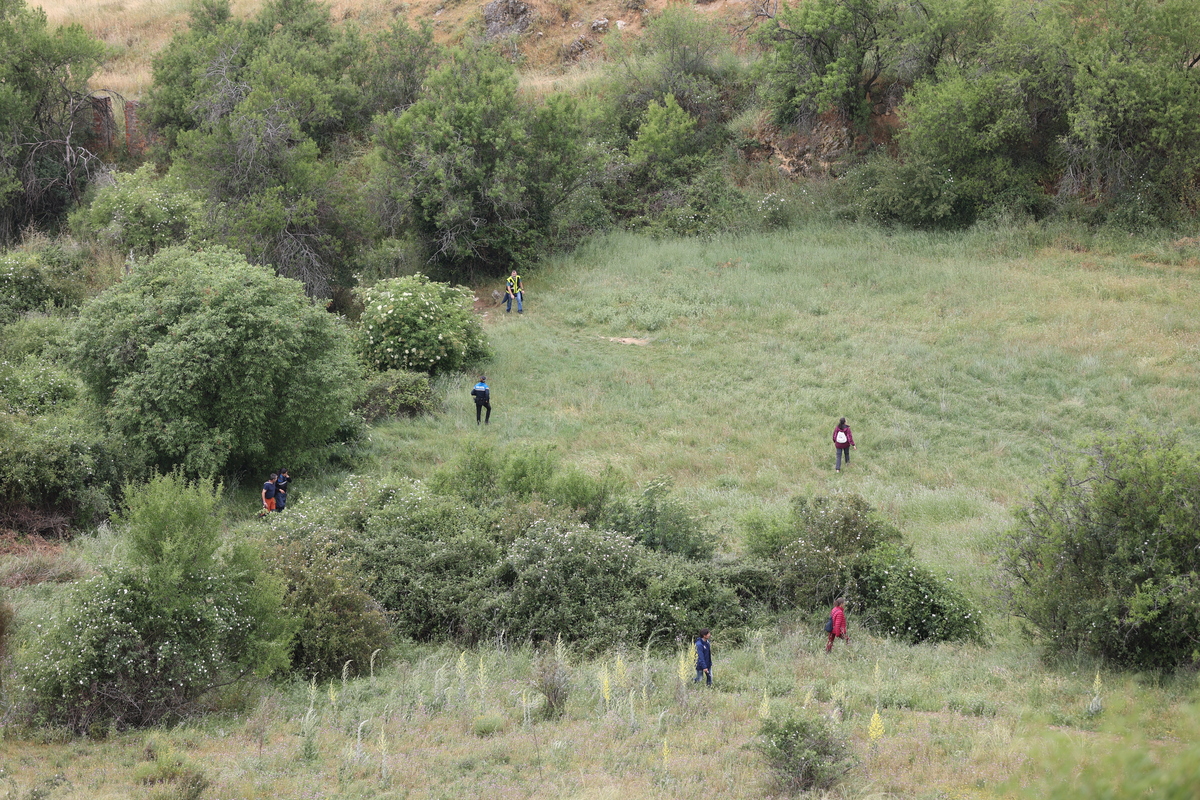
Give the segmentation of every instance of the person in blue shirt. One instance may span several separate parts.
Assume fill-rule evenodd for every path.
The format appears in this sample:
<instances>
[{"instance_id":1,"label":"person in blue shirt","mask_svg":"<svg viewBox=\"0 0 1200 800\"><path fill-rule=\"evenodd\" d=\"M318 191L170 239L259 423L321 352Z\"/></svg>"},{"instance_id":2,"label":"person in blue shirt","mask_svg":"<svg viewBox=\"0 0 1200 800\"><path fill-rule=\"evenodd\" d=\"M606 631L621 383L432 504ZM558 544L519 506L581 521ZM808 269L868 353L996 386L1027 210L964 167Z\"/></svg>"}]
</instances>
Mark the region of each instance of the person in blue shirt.
<instances>
[{"instance_id":1,"label":"person in blue shirt","mask_svg":"<svg viewBox=\"0 0 1200 800\"><path fill-rule=\"evenodd\" d=\"M290 480L290 473L285 467L279 470L276 482L275 500L276 500L275 510L280 513L285 509L287 501L287 496Z\"/></svg>"},{"instance_id":2,"label":"person in blue shirt","mask_svg":"<svg viewBox=\"0 0 1200 800\"><path fill-rule=\"evenodd\" d=\"M709 629L701 629L695 645L697 655L696 668L696 676L693 682L699 682L703 676L706 680L706 685L712 685L712 668L710 640L711 636Z\"/></svg>"},{"instance_id":3,"label":"person in blue shirt","mask_svg":"<svg viewBox=\"0 0 1200 800\"><path fill-rule=\"evenodd\" d=\"M474 387L471 392L475 402L476 409L477 425L480 423L482 410L486 408L486 416L483 420L483 424L489 424L491 408L490 403L490 390L486 382L486 376L481 376L478 382Z\"/></svg>"}]
</instances>

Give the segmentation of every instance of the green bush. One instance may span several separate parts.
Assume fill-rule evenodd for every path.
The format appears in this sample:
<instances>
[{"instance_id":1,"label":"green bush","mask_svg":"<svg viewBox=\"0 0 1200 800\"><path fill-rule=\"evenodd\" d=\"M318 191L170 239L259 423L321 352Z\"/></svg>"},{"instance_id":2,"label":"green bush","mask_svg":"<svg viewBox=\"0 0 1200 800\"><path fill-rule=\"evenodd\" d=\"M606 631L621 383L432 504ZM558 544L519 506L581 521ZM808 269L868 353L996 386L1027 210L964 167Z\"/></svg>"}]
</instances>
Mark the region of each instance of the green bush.
<instances>
[{"instance_id":1,"label":"green bush","mask_svg":"<svg viewBox=\"0 0 1200 800\"><path fill-rule=\"evenodd\" d=\"M848 179L854 186L861 213L870 219L920 228L954 227L970 223L974 217L974 209L960 198L960 187L951 171L928 159L916 158L901 161L880 154L852 172Z\"/></svg>"},{"instance_id":2,"label":"green bush","mask_svg":"<svg viewBox=\"0 0 1200 800\"><path fill-rule=\"evenodd\" d=\"M26 312L68 308L77 305L84 292L77 261L69 257L59 248L51 247L36 252L10 251L0 256L0 323L10 322Z\"/></svg>"},{"instance_id":3,"label":"green bush","mask_svg":"<svg viewBox=\"0 0 1200 800\"><path fill-rule=\"evenodd\" d=\"M126 556L122 564L78 585L61 615L47 623L46 630L27 655L20 675L31 692L38 717L46 723L67 725L81 733L97 723L118 727L149 725L189 707L206 692L252 673L264 675L285 664L292 628L281 612L283 587L262 570L251 543L235 542L222 546L216 508L218 495L211 486L189 483L177 474L156 477L147 484L127 487L124 539Z\"/></svg>"},{"instance_id":4,"label":"green bush","mask_svg":"<svg viewBox=\"0 0 1200 800\"><path fill-rule=\"evenodd\" d=\"M190 475L214 475L237 469L260 470L296 461L305 451L327 443L348 415L353 389L354 364L347 333L337 320L304 297L300 283L277 277L223 247L195 253L176 247L160 252L126 279L83 306L76 332L75 364L108 422L147 466L165 470L180 466Z\"/></svg>"},{"instance_id":5,"label":"green bush","mask_svg":"<svg viewBox=\"0 0 1200 800\"><path fill-rule=\"evenodd\" d=\"M780 790L792 794L814 790L824 791L833 787L855 765L848 743L835 733L825 720L813 713L781 718L770 717L763 721L759 733L760 738L759 747Z\"/></svg>"},{"instance_id":6,"label":"green bush","mask_svg":"<svg viewBox=\"0 0 1200 800\"><path fill-rule=\"evenodd\" d=\"M499 548L485 533L482 515L458 499L436 496L418 482L408 481L388 489L378 508L367 513L359 530L348 536L346 547L372 578L369 591L391 615L399 634L420 640L440 640L472 637L464 624L466 610L499 557Z\"/></svg>"},{"instance_id":7,"label":"green bush","mask_svg":"<svg viewBox=\"0 0 1200 800\"><path fill-rule=\"evenodd\" d=\"M1054 651L1091 653L1121 665L1151 669L1169 669L1200 662L1200 551L1196 546L1196 531L1200 529L1200 457L1157 429L1150 438L1143 431L1097 437L1078 462L1061 464L1052 473L1045 488L1017 513L1017 523L1004 539L1003 566L1012 579L1010 590L1014 612L1039 630Z\"/></svg>"},{"instance_id":8,"label":"green bush","mask_svg":"<svg viewBox=\"0 0 1200 800\"><path fill-rule=\"evenodd\" d=\"M770 517L756 512L742 521L748 555L775 563L785 596L805 607L821 606L847 593L851 578L850 569L860 555L886 543L899 543L902 537L898 529L878 516L864 498L851 494L837 494L832 496L796 497L787 517Z\"/></svg>"},{"instance_id":9,"label":"green bush","mask_svg":"<svg viewBox=\"0 0 1200 800\"><path fill-rule=\"evenodd\" d=\"M401 416L416 416L434 413L440 405L432 388L428 374L403 370L388 370L368 380L362 395L353 406L368 423Z\"/></svg>"},{"instance_id":10,"label":"green bush","mask_svg":"<svg viewBox=\"0 0 1200 800\"><path fill-rule=\"evenodd\" d=\"M48 362L59 363L68 357L70 349L72 320L60 315L44 315L37 314L26 316L4 325L0 333L0 360L19 362L30 356L37 356Z\"/></svg>"},{"instance_id":11,"label":"green bush","mask_svg":"<svg viewBox=\"0 0 1200 800\"><path fill-rule=\"evenodd\" d=\"M360 292L364 308L360 319L359 350L363 362L375 370L416 370L433 374L458 370L491 356L480 320L473 312L473 295L469 289L432 281L420 273L407 277L384 280Z\"/></svg>"},{"instance_id":12,"label":"green bush","mask_svg":"<svg viewBox=\"0 0 1200 800\"><path fill-rule=\"evenodd\" d=\"M506 632L509 640L554 640L559 634L567 641L584 642L598 649L620 643L641 643L644 625L642 607L634 577L642 572L646 551L626 536L577 525L553 525L544 523L535 526L507 548L489 597L481 603L477 613L483 618L477 627Z\"/></svg>"},{"instance_id":13,"label":"green bush","mask_svg":"<svg viewBox=\"0 0 1200 800\"><path fill-rule=\"evenodd\" d=\"M671 484L670 479L660 478L647 484L638 497L631 501L614 501L602 519L601 525L631 537L635 541L650 549L702 560L710 558L716 550L716 538L703 529L700 523L681 502L670 496Z\"/></svg>"},{"instance_id":14,"label":"green bush","mask_svg":"<svg viewBox=\"0 0 1200 800\"><path fill-rule=\"evenodd\" d=\"M24 414L0 413L0 440L5 443L0 449L0 506L22 506L60 510L71 516L77 525L87 525L96 522L110 511L118 477L124 469L121 441L107 436L92 422L72 413L51 413L35 416Z\"/></svg>"},{"instance_id":15,"label":"green bush","mask_svg":"<svg viewBox=\"0 0 1200 800\"><path fill-rule=\"evenodd\" d=\"M74 404L82 388L77 377L56 364L35 356L30 356L19 362L0 361L0 411L37 415Z\"/></svg>"},{"instance_id":16,"label":"green bush","mask_svg":"<svg viewBox=\"0 0 1200 800\"><path fill-rule=\"evenodd\" d=\"M200 220L202 203L175 179L157 177L153 164L145 164L132 173L118 173L114 184L99 189L90 204L71 215L71 227L77 235L101 241L123 254L130 252L143 256L150 255L165 247L186 242L190 232Z\"/></svg>"},{"instance_id":17,"label":"green bush","mask_svg":"<svg viewBox=\"0 0 1200 800\"><path fill-rule=\"evenodd\" d=\"M860 555L851 568L852 582L849 595L866 610L864 618L867 625L882 635L895 637L912 643L954 641L983 641L983 628L979 610L945 578L916 563L910 552L894 544L886 544Z\"/></svg>"},{"instance_id":18,"label":"green bush","mask_svg":"<svg viewBox=\"0 0 1200 800\"><path fill-rule=\"evenodd\" d=\"M358 564L341 551L341 547L321 530L311 530L302 525L290 529L290 540L279 541L267 554L267 565L287 586L283 602L283 612L299 623L291 651L292 668L316 678L330 678L343 674L348 661L350 674L363 675L386 658L392 642L391 629L381 607L365 589L366 577Z\"/></svg>"},{"instance_id":19,"label":"green bush","mask_svg":"<svg viewBox=\"0 0 1200 800\"><path fill-rule=\"evenodd\" d=\"M705 625L732 632L748 621L734 589L726 585L714 566L648 550L623 535L565 522L539 521L509 545L483 600L476 611L480 618L471 629L520 640L547 641L560 637L595 651L618 644L668 643Z\"/></svg>"}]
</instances>

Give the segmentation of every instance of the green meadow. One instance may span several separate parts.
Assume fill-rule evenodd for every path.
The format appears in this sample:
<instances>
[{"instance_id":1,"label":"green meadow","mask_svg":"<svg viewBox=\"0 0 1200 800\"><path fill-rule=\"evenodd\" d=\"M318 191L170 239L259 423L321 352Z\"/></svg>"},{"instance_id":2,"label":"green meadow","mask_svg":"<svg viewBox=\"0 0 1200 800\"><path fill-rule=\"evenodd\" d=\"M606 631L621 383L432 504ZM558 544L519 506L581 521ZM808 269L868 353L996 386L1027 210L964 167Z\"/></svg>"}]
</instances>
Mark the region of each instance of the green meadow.
<instances>
[{"instance_id":1,"label":"green meadow","mask_svg":"<svg viewBox=\"0 0 1200 800\"><path fill-rule=\"evenodd\" d=\"M1200 440L1200 375L1196 370L1200 323L1199 247L1167 242L1097 241L1083 231L1028 228L941 235L816 226L794 231L703 240L656 240L628 235L605 237L527 276L526 314L488 309L487 330L497 356L484 369L494 392L492 426L477 430L469 391L474 374L443 382L447 413L432 419L396 423L376 431L379 465L419 475L476 436L487 436L501 447L551 448L565 461L593 470L611 468L633 483L665 475L736 549L735 522L744 511L803 494L856 491L905 529L923 559L978 583L992 574L992 537L1007 525L1009 510L1039 485L1046 467L1092 433L1126 427ZM850 468L833 473L832 428L845 415L858 443Z\"/></svg>"},{"instance_id":2,"label":"green meadow","mask_svg":"<svg viewBox=\"0 0 1200 800\"><path fill-rule=\"evenodd\" d=\"M902 529L919 558L965 587L988 617L985 645L910 646L871 636L850 620L851 642L826 657L817 620L786 615L737 645L713 631L714 690L692 686L690 642L666 651L616 641L609 652L587 657L562 646L552 657L569 692L561 718L544 719L537 711L548 658L520 642L494 641L469 649L408 644L367 678L258 685L174 726L91 739L7 727L0 745L0 796L16 798L685 798L777 797L755 740L763 719L803 708L823 716L850 743L855 765L827 796L841 798L1194 797L1197 753L1196 676L1119 673L1084 659L1045 663L1036 640L1007 615L1001 601L996 540L1057 458L1069 458L1092 433L1127 427L1200 445L1200 249L1194 241L1099 235L1080 228L1006 225L955 234L890 233L876 228L815 223L776 233L682 240L619 234L597 239L526 274L525 314L484 307L494 359L482 367L492 387L492 424L477 427L470 395L477 373L441 377L442 414L373 427L358 473L424 477L481 438L502 450L538 451L596 474L607 469L633 487L666 476L731 553L740 551L739 520L752 509L779 508L795 495L856 492ZM847 416L859 448L840 475L833 472L832 428ZM12 593L20 615L53 605L53 590L43 584ZM297 476L298 497L338 491L339 476ZM108 547L104 532L73 545L73 557L87 560Z\"/></svg>"}]
</instances>

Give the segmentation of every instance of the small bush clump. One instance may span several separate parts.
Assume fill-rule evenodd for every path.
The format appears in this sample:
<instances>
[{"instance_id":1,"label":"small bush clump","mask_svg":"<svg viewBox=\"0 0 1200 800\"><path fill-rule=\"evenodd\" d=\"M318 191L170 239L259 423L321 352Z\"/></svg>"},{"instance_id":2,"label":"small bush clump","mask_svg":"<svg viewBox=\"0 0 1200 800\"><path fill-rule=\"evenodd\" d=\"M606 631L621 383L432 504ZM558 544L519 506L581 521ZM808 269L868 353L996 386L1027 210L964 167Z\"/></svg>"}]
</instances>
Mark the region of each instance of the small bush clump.
<instances>
[{"instance_id":1,"label":"small bush clump","mask_svg":"<svg viewBox=\"0 0 1200 800\"><path fill-rule=\"evenodd\" d=\"M832 730L826 721L816 715L805 714L783 718L769 717L763 722L759 732L760 738L759 747L780 790L792 794L814 790L829 790L852 768L854 762L848 744Z\"/></svg>"},{"instance_id":2,"label":"small bush clump","mask_svg":"<svg viewBox=\"0 0 1200 800\"><path fill-rule=\"evenodd\" d=\"M649 483L632 502L618 501L604 514L602 525L629 536L639 543L650 549L702 560L710 558L716 550L716 538L709 534L682 503L670 496L671 482L661 478Z\"/></svg>"},{"instance_id":3,"label":"small bush clump","mask_svg":"<svg viewBox=\"0 0 1200 800\"><path fill-rule=\"evenodd\" d=\"M469 289L433 281L419 273L411 276L384 280L360 292L364 309L360 318L359 353L365 364L376 370L413 370L434 374L454 371L487 358L491 354L480 321L473 311L474 296Z\"/></svg>"},{"instance_id":4,"label":"small bush clump","mask_svg":"<svg viewBox=\"0 0 1200 800\"><path fill-rule=\"evenodd\" d=\"M392 643L391 628L380 606L365 589L365 576L357 564L340 550L337 544L319 530L303 528L292 530L292 540L279 541L267 557L267 567L285 582L283 612L299 623L291 649L291 666L306 675L322 679L342 675L349 661L349 674L365 675L374 663L382 663Z\"/></svg>"},{"instance_id":5,"label":"small bush clump","mask_svg":"<svg viewBox=\"0 0 1200 800\"><path fill-rule=\"evenodd\" d=\"M877 632L913 643L928 641L982 641L983 633L981 615L971 602L946 579L919 565L905 548L889 544L865 553L856 560L851 570L853 581L851 593L855 600L867 609L866 623Z\"/></svg>"},{"instance_id":6,"label":"small bush clump","mask_svg":"<svg viewBox=\"0 0 1200 800\"><path fill-rule=\"evenodd\" d=\"M188 707L208 691L252 673L265 674L285 664L292 627L281 611L282 587L262 571L252 547L241 542L221 549L220 523L214 512L218 494L212 486L191 484L175 474L155 478L145 485L126 487L125 527L126 561L78 585L62 615L51 621L29 652L20 672L41 721L84 732L96 725L121 727L153 724Z\"/></svg>"},{"instance_id":7,"label":"small bush clump","mask_svg":"<svg viewBox=\"0 0 1200 800\"><path fill-rule=\"evenodd\" d=\"M1200 522L1200 457L1157 430L1150 442L1143 431L1099 437L1077 463L1062 464L1051 476L1047 485L1017 514L1017 523L1004 541L1003 565L1013 580L1010 592L1015 612L1039 630L1053 650L1065 653L1086 652L1122 665L1146 669L1171 669L1199 662L1197 644L1200 640L1200 553L1195 544Z\"/></svg>"},{"instance_id":8,"label":"small bush clump","mask_svg":"<svg viewBox=\"0 0 1200 800\"><path fill-rule=\"evenodd\" d=\"M385 419L403 416L417 416L434 412L439 405L427 374L402 370L387 370L368 380L362 395L355 404L354 409L361 414L366 422L373 423Z\"/></svg>"}]
</instances>

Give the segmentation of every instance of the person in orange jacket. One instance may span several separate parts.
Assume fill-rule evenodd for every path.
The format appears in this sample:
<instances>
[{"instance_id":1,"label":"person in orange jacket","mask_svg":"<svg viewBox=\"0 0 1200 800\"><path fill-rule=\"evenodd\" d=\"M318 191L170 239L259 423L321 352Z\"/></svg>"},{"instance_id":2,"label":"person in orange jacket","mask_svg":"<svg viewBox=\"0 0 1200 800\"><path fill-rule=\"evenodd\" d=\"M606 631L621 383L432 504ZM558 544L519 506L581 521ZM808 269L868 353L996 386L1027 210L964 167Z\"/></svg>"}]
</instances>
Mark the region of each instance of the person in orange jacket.
<instances>
[{"instance_id":1,"label":"person in orange jacket","mask_svg":"<svg viewBox=\"0 0 1200 800\"><path fill-rule=\"evenodd\" d=\"M848 644L849 640L844 609L845 599L839 597L835 602L830 614L830 620L827 625L828 639L826 650L827 653L831 651L836 638L841 638Z\"/></svg>"}]
</instances>

